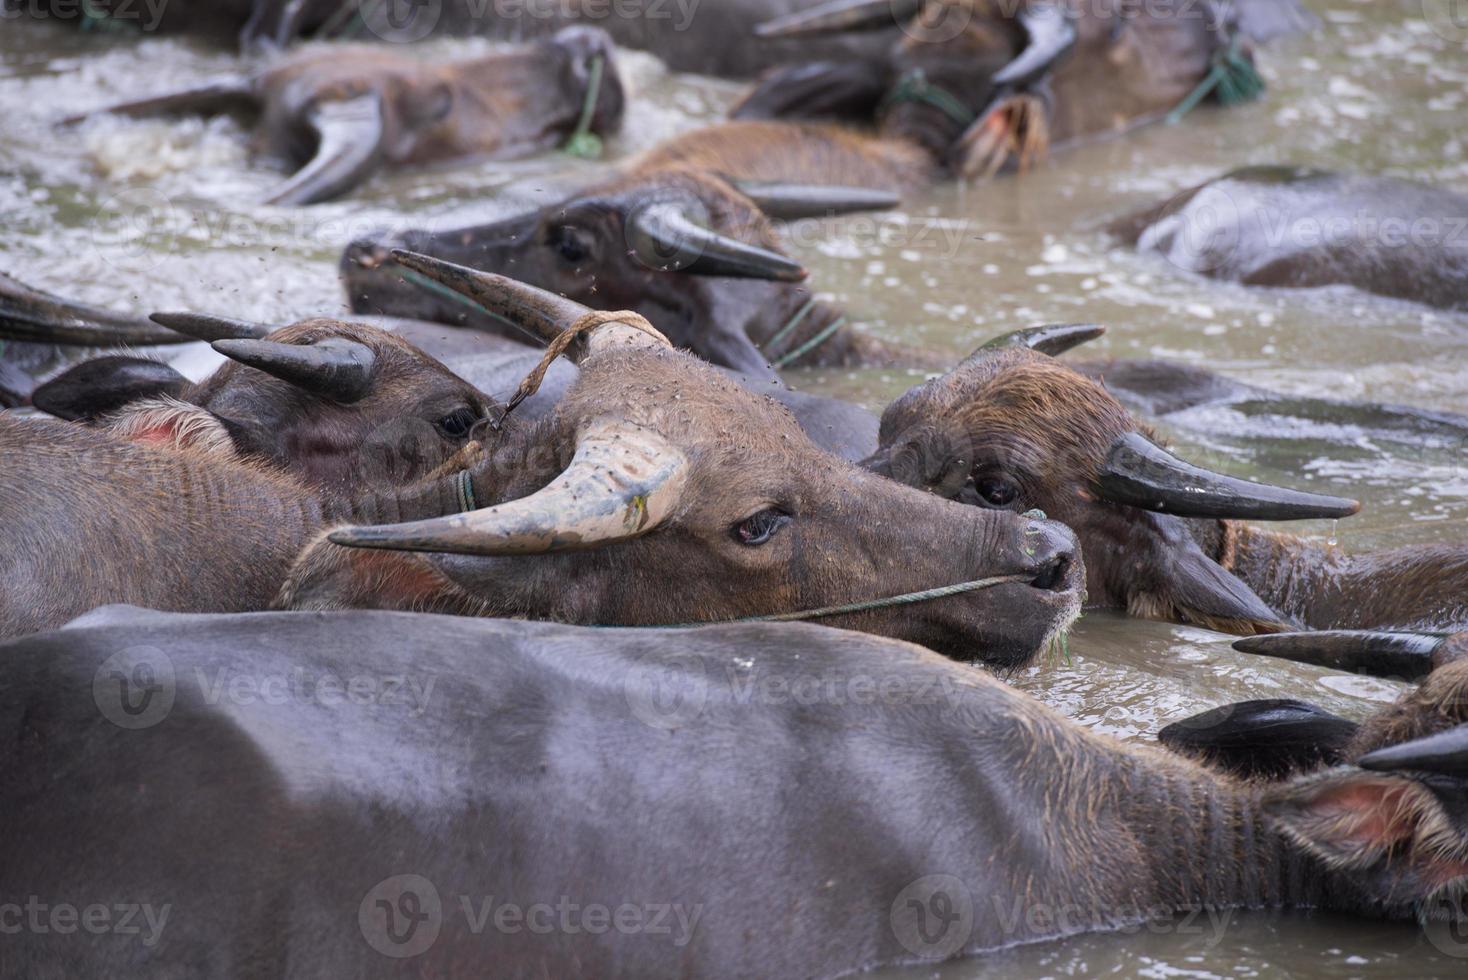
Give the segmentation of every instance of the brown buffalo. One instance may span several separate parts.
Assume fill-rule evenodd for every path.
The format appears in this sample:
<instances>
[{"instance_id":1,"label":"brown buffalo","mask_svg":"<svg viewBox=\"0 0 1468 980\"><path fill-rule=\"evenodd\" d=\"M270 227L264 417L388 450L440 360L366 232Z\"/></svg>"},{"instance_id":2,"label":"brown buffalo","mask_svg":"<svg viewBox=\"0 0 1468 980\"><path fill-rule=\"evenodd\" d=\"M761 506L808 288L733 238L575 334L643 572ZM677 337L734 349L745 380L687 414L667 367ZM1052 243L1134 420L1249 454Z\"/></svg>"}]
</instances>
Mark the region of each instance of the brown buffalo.
<instances>
[{"instance_id":1,"label":"brown buffalo","mask_svg":"<svg viewBox=\"0 0 1468 980\"><path fill-rule=\"evenodd\" d=\"M622 0L558 0L436 0L406 4L381 0L86 0L4 0L61 19L127 30L194 33L219 39L236 38L245 49L277 49L305 37L410 43L434 36L480 36L517 41L539 38L573 26L604 28L620 46L650 51L676 70L746 78L770 66L813 57L879 61L897 32L894 24L889 31L841 37L776 41L758 39L754 29L761 23L809 8L814 0Z\"/></svg>"},{"instance_id":2,"label":"brown buffalo","mask_svg":"<svg viewBox=\"0 0 1468 980\"><path fill-rule=\"evenodd\" d=\"M31 398L37 408L65 418L97 422L124 439L166 447L191 446L208 453L256 460L295 475L311 486L340 491L363 487L402 486L422 477L468 444L474 426L492 415L493 401L434 359L395 335L372 326L316 318L277 330L258 324L190 314L156 314L158 331L167 323L178 337L205 339L232 361L196 384L166 365L144 357L114 355L73 367L35 389Z\"/></svg>"},{"instance_id":3,"label":"brown buffalo","mask_svg":"<svg viewBox=\"0 0 1468 980\"><path fill-rule=\"evenodd\" d=\"M880 450L868 465L906 483L986 508L1023 511L1037 507L1076 530L1086 555L1089 601L1138 615L1245 633L1293 622L1315 628L1442 628L1468 623L1468 548L1448 543L1353 555L1320 541L1254 528L1242 521L1345 517L1358 509L1354 501L1274 488L1221 476L1190 466L1163 450L1103 386L1023 344L982 348L947 375L915 387L889 406L882 419ZM1047 336L1040 349L1059 353L1077 338Z\"/></svg>"},{"instance_id":4,"label":"brown buffalo","mask_svg":"<svg viewBox=\"0 0 1468 980\"><path fill-rule=\"evenodd\" d=\"M581 342L579 377L549 415L519 436L487 441L484 459L471 468L481 511L392 528L370 527L335 531L302 558L280 602L291 608L385 607L550 618L579 623L664 624L706 621L845 604L997 575L1004 583L972 596L833 615L826 622L919 641L943 652L1011 662L1028 656L1073 614L1083 573L1071 559L1068 530L1015 514L989 515L899 487L816 449L785 409L642 331L614 323ZM591 313L585 307L512 281L404 252L399 262L550 339Z\"/></svg>"},{"instance_id":5,"label":"brown buffalo","mask_svg":"<svg viewBox=\"0 0 1468 980\"><path fill-rule=\"evenodd\" d=\"M816 449L783 408L644 332L613 324L584 339L580 376L551 414L537 422L485 432L485 451L460 458L472 466L410 486L356 494L324 493L260 463L210 455L195 445L167 452L66 423L0 420L0 516L13 537L0 566L0 634L46 629L99 604L121 602L178 610L248 611L270 603L304 545L337 524L362 525L331 534L344 544L418 550L423 556L360 550L320 541L297 562L280 601L299 606L390 605L616 624L678 623L827 607L986 579L984 589L907 606L831 615L830 623L918 640L955 655L1013 662L1026 659L1074 618L1084 574L1068 529L1020 515L981 513L892 484ZM551 338L588 310L517 284L407 257L417 268L468 290L487 307ZM428 519L425 523L386 527L372 525Z\"/></svg>"},{"instance_id":6,"label":"brown buffalo","mask_svg":"<svg viewBox=\"0 0 1468 980\"><path fill-rule=\"evenodd\" d=\"M509 158L552 149L580 130L598 134L613 132L620 123L625 100L607 36L597 29L571 28L544 42L456 63L436 64L371 47L310 50L289 56L250 80L221 80L193 90L117 106L106 111L133 116L180 112L218 112L241 108L258 114L254 149L301 168L267 197L267 204L306 205L340 196L367 180L379 167L416 165L470 156Z\"/></svg>"}]
</instances>

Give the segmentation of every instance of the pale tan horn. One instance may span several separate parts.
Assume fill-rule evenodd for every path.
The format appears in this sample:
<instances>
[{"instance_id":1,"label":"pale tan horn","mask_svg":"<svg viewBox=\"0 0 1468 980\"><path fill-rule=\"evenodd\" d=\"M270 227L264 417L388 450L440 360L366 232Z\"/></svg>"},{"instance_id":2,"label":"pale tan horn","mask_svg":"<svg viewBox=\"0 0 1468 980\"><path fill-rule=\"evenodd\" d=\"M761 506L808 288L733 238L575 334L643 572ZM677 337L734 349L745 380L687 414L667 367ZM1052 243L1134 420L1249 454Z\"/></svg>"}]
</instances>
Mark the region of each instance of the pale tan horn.
<instances>
[{"instance_id":1,"label":"pale tan horn","mask_svg":"<svg viewBox=\"0 0 1468 980\"><path fill-rule=\"evenodd\" d=\"M589 424L579 435L575 457L561 476L541 490L525 498L463 514L395 525L343 528L329 534L330 541L343 546L490 556L521 555L590 549L638 537L658 527L679 508L690 466L684 453L651 430L623 421L599 421Z\"/></svg>"}]
</instances>

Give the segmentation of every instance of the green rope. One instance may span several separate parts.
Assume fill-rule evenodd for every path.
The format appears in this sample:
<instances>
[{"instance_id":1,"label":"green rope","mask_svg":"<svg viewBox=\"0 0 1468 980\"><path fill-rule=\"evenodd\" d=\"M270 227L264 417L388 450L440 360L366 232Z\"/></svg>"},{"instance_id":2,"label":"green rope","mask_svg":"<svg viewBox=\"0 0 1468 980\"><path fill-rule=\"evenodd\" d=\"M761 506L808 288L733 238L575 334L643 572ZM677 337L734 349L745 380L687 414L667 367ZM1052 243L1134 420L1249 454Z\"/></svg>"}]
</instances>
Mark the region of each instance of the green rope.
<instances>
[{"instance_id":1,"label":"green rope","mask_svg":"<svg viewBox=\"0 0 1468 980\"><path fill-rule=\"evenodd\" d=\"M979 115L950 92L929 82L924 71L917 68L904 73L893 88L883 99L879 111L884 112L894 105L906 102L917 102L927 104L940 110L961 127L967 127Z\"/></svg>"},{"instance_id":2,"label":"green rope","mask_svg":"<svg viewBox=\"0 0 1468 980\"><path fill-rule=\"evenodd\" d=\"M468 513L478 509L470 470L461 470L458 476L455 487L457 496L457 502L461 513Z\"/></svg>"},{"instance_id":3,"label":"green rope","mask_svg":"<svg viewBox=\"0 0 1468 980\"><path fill-rule=\"evenodd\" d=\"M602 625L595 628L628 628L680 629L733 623L792 622L874 610L917 603L1028 580L1024 575L1009 575L993 577L873 600L787 613L752 616L717 621L647 626Z\"/></svg>"},{"instance_id":4,"label":"green rope","mask_svg":"<svg viewBox=\"0 0 1468 980\"><path fill-rule=\"evenodd\" d=\"M99 9L95 0L81 0L81 29L85 32L95 31L110 32L125 32L136 26L113 17L111 13L105 9Z\"/></svg>"},{"instance_id":5,"label":"green rope","mask_svg":"<svg viewBox=\"0 0 1468 980\"><path fill-rule=\"evenodd\" d=\"M592 61L587 90L579 118L576 126L563 148L563 152L571 156L589 160L600 159L603 149L603 143L600 137L591 130L603 78L605 57L598 55Z\"/></svg>"},{"instance_id":6,"label":"green rope","mask_svg":"<svg viewBox=\"0 0 1468 980\"><path fill-rule=\"evenodd\" d=\"M839 316L808 341L777 359L772 365L777 371L817 348L832 336L846 323L846 316Z\"/></svg>"},{"instance_id":7,"label":"green rope","mask_svg":"<svg viewBox=\"0 0 1468 980\"><path fill-rule=\"evenodd\" d=\"M461 304L475 311L489 316L522 333L529 333L524 327L512 320L487 308L470 298L413 270L400 267L399 274L402 278L428 291Z\"/></svg>"},{"instance_id":8,"label":"green rope","mask_svg":"<svg viewBox=\"0 0 1468 980\"><path fill-rule=\"evenodd\" d=\"M816 305L816 299L812 297L770 338L763 344L759 346L761 350L778 346L804 319Z\"/></svg>"},{"instance_id":9,"label":"green rope","mask_svg":"<svg viewBox=\"0 0 1468 980\"><path fill-rule=\"evenodd\" d=\"M1165 117L1168 125L1174 125L1195 108L1208 96L1216 93L1217 101L1224 106L1233 106L1257 99L1265 89L1265 82L1255 66L1242 53L1240 35L1234 35L1227 49L1215 55L1212 68L1196 88Z\"/></svg>"}]
</instances>

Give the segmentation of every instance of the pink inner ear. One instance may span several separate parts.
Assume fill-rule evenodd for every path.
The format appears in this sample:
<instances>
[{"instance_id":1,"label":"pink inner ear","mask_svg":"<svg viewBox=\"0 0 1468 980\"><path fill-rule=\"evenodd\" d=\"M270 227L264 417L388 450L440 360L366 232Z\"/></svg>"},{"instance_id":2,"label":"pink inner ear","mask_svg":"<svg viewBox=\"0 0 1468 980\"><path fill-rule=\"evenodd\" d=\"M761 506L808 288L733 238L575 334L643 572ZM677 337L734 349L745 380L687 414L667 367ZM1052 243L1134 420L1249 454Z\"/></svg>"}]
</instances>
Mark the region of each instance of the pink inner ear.
<instances>
[{"instance_id":1,"label":"pink inner ear","mask_svg":"<svg viewBox=\"0 0 1468 980\"><path fill-rule=\"evenodd\" d=\"M1316 817L1331 822L1336 832L1337 844L1364 847L1390 848L1411 838L1418 820L1418 810L1407 783L1381 780L1361 780L1328 787L1321 791L1308 807Z\"/></svg>"},{"instance_id":2,"label":"pink inner ear","mask_svg":"<svg viewBox=\"0 0 1468 980\"><path fill-rule=\"evenodd\" d=\"M149 445L174 445L176 441L180 441L178 426L176 419L156 424L132 433L129 438L133 441Z\"/></svg>"}]
</instances>

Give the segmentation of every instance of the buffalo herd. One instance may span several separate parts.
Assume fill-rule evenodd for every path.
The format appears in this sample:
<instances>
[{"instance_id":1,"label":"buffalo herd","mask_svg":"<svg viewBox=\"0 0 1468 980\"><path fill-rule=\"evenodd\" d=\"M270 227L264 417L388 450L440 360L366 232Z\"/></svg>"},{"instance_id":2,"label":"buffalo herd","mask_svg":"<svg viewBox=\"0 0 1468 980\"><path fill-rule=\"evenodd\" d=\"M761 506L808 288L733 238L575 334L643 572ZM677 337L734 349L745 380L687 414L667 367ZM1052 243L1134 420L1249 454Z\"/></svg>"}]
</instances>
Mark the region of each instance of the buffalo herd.
<instances>
[{"instance_id":1,"label":"buffalo herd","mask_svg":"<svg viewBox=\"0 0 1468 980\"><path fill-rule=\"evenodd\" d=\"M289 172L267 202L297 208L353 194L381 168L596 151L629 114L618 50L642 48L678 69L753 80L726 120L673 136L549 204L503 217L351 234L339 261L349 316L271 325L195 309L133 316L0 278L0 716L11 739L0 774L0 975L23 977L830 977L1225 909L1321 909L1458 929L1468 913L1468 538L1355 552L1271 523L1351 517L1358 501L1216 473L1166 448L1153 425L1202 405L1239 405L1468 437L1468 417L1399 406L1285 397L1170 361L1060 359L1106 330L1096 323L1014 326L963 358L866 334L823 299L781 237L785 221L891 208L938 182L1012 181L1072 146L1260 97L1256 50L1283 33L1324 29L1295 2L980 0L626 0L612 18L593 0L548 4L529 33L507 27L506 0L439 0L435 30L505 40L462 62L416 58L408 20L372 0L90 0L27 0L37 15L192 34L241 46L261 69L97 111L122 116L243 113L258 157ZM1468 217L1464 197L1391 177L1251 166L1113 223L1109 235L1198 275L1271 288L1340 285L1444 311L1468 311L1468 251L1327 236L1305 243L1259 233L1270 221ZM1241 652L1407 681L1406 693L1360 723L1293 699L1246 701L1175 721L1149 746L1093 733L996 678L1066 645L1083 607L1234 634ZM785 387L783 373L802 367L915 368L928 376L881 411ZM1184 241L1198 212L1224 213L1219 252ZM169 359L206 343L226 360L204 377Z\"/></svg>"}]
</instances>

